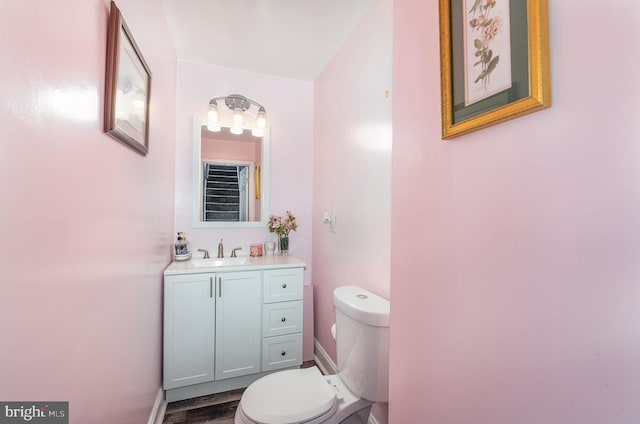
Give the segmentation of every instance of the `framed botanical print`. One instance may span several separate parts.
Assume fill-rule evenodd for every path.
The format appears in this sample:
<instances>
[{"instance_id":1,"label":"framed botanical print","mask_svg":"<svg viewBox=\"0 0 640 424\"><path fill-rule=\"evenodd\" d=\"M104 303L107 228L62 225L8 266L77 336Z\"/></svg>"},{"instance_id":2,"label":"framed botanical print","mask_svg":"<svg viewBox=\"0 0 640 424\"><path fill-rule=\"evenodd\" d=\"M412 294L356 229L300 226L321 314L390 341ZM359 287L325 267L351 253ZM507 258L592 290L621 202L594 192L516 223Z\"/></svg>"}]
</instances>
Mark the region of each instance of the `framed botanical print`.
<instances>
[{"instance_id":1,"label":"framed botanical print","mask_svg":"<svg viewBox=\"0 0 640 424\"><path fill-rule=\"evenodd\" d=\"M440 0L441 87L442 101L442 138L449 139L551 106L547 0Z\"/></svg>"}]
</instances>

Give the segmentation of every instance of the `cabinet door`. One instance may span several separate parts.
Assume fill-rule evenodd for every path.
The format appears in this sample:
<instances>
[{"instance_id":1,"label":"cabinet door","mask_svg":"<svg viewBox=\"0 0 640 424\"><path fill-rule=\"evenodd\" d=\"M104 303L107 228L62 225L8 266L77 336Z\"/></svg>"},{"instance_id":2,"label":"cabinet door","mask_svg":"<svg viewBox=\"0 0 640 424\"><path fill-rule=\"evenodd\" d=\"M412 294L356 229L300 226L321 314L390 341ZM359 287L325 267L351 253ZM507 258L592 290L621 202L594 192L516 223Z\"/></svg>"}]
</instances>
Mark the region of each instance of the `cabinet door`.
<instances>
[{"instance_id":1,"label":"cabinet door","mask_svg":"<svg viewBox=\"0 0 640 424\"><path fill-rule=\"evenodd\" d=\"M214 353L215 311L214 282L215 274L186 274L188 275L166 276L164 280L164 335L163 378L164 388L168 389L210 381L214 380Z\"/></svg>"},{"instance_id":2,"label":"cabinet door","mask_svg":"<svg viewBox=\"0 0 640 424\"><path fill-rule=\"evenodd\" d=\"M217 273L216 314L216 371L215 376L216 380L241 376L260 372L261 358L261 271L244 271L244 272Z\"/></svg>"}]
</instances>

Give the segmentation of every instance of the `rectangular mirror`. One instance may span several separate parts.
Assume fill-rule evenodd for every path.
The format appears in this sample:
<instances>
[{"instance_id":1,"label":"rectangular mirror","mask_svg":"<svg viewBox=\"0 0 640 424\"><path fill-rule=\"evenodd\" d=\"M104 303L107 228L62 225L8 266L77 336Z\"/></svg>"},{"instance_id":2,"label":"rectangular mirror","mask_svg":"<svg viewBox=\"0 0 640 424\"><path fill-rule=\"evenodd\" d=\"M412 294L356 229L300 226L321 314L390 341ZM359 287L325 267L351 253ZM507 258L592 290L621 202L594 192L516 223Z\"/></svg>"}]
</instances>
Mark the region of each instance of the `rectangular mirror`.
<instances>
[{"instance_id":1,"label":"rectangular mirror","mask_svg":"<svg viewBox=\"0 0 640 424\"><path fill-rule=\"evenodd\" d=\"M251 130L245 130L240 134L232 134L226 126L217 131L209 131L204 120L195 117L193 137L193 198L192 215L194 228L227 228L260 227L266 226L268 214L269 158L269 129L265 129L263 137L256 137L251 134Z\"/></svg>"}]
</instances>

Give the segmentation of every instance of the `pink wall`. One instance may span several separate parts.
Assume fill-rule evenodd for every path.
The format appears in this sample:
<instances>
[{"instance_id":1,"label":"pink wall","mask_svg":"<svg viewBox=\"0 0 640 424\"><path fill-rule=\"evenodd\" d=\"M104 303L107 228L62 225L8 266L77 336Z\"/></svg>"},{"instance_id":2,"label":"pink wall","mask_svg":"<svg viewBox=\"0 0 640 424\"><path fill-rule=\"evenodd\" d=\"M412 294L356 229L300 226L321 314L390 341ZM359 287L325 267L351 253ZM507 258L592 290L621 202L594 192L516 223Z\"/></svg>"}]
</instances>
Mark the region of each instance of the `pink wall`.
<instances>
[{"instance_id":1,"label":"pink wall","mask_svg":"<svg viewBox=\"0 0 640 424\"><path fill-rule=\"evenodd\" d=\"M161 385L161 331L162 271L170 260L173 225L175 104L175 57L158 0L119 0L119 6L153 73L149 154L145 158L104 134L102 124L107 12L104 1L3 1L0 16L0 42L2 46L0 88L0 199L0 219L5 246L0 262L4 274L0 284L0 400L69 400L71 423L146 423Z\"/></svg>"},{"instance_id":2,"label":"pink wall","mask_svg":"<svg viewBox=\"0 0 640 424\"><path fill-rule=\"evenodd\" d=\"M257 148L258 143L243 142L239 142L231 140L227 140L210 138L202 138L201 152L202 158L213 159L238 160L249 161L259 165L261 160L259 147Z\"/></svg>"},{"instance_id":3,"label":"pink wall","mask_svg":"<svg viewBox=\"0 0 640 424\"><path fill-rule=\"evenodd\" d=\"M407 0L394 2L394 67L391 286L392 306L390 423L631 423L640 421L640 284L640 106L640 60L633 54L640 3L630 0L604 4L593 2L549 2L553 108L446 142L440 141L440 110L438 16L438 2Z\"/></svg>"},{"instance_id":4,"label":"pink wall","mask_svg":"<svg viewBox=\"0 0 640 424\"><path fill-rule=\"evenodd\" d=\"M332 293L336 287L348 284L356 284L389 298L389 270L391 143L391 99L385 96L385 91L391 88L391 1L378 0L349 39L315 83L313 222L313 251L316 312L316 337L335 361L335 344L330 334L330 328L335 320ZM322 223L324 209L337 216L336 233L330 232L328 224Z\"/></svg>"},{"instance_id":5,"label":"pink wall","mask_svg":"<svg viewBox=\"0 0 640 424\"><path fill-rule=\"evenodd\" d=\"M309 264L304 280L310 284L311 250L312 128L313 86L311 82L288 79L216 66L178 61L176 164L176 228L187 233L193 249L204 248L213 251L222 237L227 248L241 246L246 254L251 244L273 239L273 234L269 233L266 227L261 228L219 229L192 229L191 209L192 205L192 163L193 117L198 116L204 118L210 98L236 93L244 95L262 104L266 109L271 129L271 147L270 164L271 168L270 195L270 214L283 215L286 210L291 210L297 218L298 230L290 235L290 253Z\"/></svg>"},{"instance_id":6,"label":"pink wall","mask_svg":"<svg viewBox=\"0 0 640 424\"><path fill-rule=\"evenodd\" d=\"M330 334L330 328L335 320L332 292L336 287L352 283L389 298L390 257L391 97L385 97L385 91L391 89L391 13L391 0L378 0L315 83L314 123L313 248L313 282L315 286L315 318L316 338L335 362L335 344ZM329 232L329 225L321 223L324 209L337 216L336 233ZM386 422L385 412L377 412L380 422Z\"/></svg>"}]
</instances>

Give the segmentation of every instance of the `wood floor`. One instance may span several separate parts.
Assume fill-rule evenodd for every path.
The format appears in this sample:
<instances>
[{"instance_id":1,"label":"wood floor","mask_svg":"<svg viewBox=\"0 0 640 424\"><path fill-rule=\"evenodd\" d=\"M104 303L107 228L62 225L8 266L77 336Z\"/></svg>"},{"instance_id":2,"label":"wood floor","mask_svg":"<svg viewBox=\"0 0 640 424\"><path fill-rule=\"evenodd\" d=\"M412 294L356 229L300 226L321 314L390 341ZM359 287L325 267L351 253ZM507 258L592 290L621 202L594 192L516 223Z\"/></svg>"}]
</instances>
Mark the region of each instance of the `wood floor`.
<instances>
[{"instance_id":1,"label":"wood floor","mask_svg":"<svg viewBox=\"0 0 640 424\"><path fill-rule=\"evenodd\" d=\"M163 424L233 424L236 409L243 393L245 389L240 389L232 391L190 399L168 403L164 417ZM301 367L304 368L316 365L314 361L305 361Z\"/></svg>"},{"instance_id":2,"label":"wood floor","mask_svg":"<svg viewBox=\"0 0 640 424\"><path fill-rule=\"evenodd\" d=\"M164 418L163 424L233 424L236 409L242 395L244 389L237 390L180 401L168 403Z\"/></svg>"}]
</instances>

